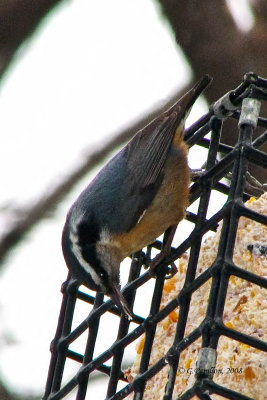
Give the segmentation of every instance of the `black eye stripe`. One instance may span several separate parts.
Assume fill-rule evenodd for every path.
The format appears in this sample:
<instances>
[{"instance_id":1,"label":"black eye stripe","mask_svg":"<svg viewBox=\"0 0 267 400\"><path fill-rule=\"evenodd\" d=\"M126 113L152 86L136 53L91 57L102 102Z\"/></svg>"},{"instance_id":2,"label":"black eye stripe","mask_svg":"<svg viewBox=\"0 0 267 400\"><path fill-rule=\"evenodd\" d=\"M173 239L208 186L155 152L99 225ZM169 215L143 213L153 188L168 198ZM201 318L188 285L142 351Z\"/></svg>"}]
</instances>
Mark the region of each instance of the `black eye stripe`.
<instances>
[{"instance_id":1,"label":"black eye stripe","mask_svg":"<svg viewBox=\"0 0 267 400\"><path fill-rule=\"evenodd\" d=\"M100 239L99 231L98 226L93 215L91 215L90 218L88 216L89 223L83 221L77 226L78 240L78 244L81 250L82 256L87 263L89 263L99 277L103 281L104 285L108 283L108 275L104 268L102 267L99 259L97 256L95 243Z\"/></svg>"},{"instance_id":2,"label":"black eye stripe","mask_svg":"<svg viewBox=\"0 0 267 400\"><path fill-rule=\"evenodd\" d=\"M77 227L77 229L79 240L79 245L82 246L86 244L92 244L96 243L99 239L100 238L98 226L94 221L94 218L90 218L90 224L85 222L81 222Z\"/></svg>"},{"instance_id":3,"label":"black eye stripe","mask_svg":"<svg viewBox=\"0 0 267 400\"><path fill-rule=\"evenodd\" d=\"M82 256L87 263L89 263L96 273L104 283L108 283L108 275L104 268L101 265L96 253L96 249L95 245L90 245L86 244L82 246L80 246Z\"/></svg>"}]
</instances>

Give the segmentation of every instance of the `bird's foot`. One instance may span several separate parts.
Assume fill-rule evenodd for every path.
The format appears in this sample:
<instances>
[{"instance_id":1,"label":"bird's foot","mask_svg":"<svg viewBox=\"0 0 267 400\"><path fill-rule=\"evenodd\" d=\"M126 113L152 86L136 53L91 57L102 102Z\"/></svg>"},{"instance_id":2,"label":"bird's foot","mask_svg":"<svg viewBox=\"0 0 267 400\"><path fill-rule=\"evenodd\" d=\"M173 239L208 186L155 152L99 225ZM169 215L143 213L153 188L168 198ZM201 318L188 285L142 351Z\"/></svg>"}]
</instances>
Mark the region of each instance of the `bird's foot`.
<instances>
[{"instance_id":1,"label":"bird's foot","mask_svg":"<svg viewBox=\"0 0 267 400\"><path fill-rule=\"evenodd\" d=\"M155 277L156 275L155 269L164 259L170 252L168 249L164 248L162 250L151 262L149 271L152 276ZM173 262L170 264L170 268L167 273L165 279L169 279L173 277L177 272L178 271L176 266L174 262Z\"/></svg>"},{"instance_id":2,"label":"bird's foot","mask_svg":"<svg viewBox=\"0 0 267 400\"><path fill-rule=\"evenodd\" d=\"M155 258L151 261L150 266L150 270L154 270L164 259L170 253L170 249L168 249L165 247L160 251L159 255L158 253Z\"/></svg>"},{"instance_id":3,"label":"bird's foot","mask_svg":"<svg viewBox=\"0 0 267 400\"><path fill-rule=\"evenodd\" d=\"M173 261L170 265L170 268L167 275L166 274L165 279L171 279L178 271L178 270L174 262Z\"/></svg>"}]
</instances>

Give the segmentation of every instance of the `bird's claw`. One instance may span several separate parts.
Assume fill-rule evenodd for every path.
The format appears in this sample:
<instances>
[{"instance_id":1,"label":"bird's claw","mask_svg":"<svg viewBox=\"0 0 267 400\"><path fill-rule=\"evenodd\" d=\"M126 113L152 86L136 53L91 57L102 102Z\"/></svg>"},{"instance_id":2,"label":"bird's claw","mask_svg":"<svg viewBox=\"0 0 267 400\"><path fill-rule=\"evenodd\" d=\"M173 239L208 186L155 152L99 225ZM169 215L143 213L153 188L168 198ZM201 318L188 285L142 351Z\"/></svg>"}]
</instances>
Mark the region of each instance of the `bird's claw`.
<instances>
[{"instance_id":1,"label":"bird's claw","mask_svg":"<svg viewBox=\"0 0 267 400\"><path fill-rule=\"evenodd\" d=\"M170 251L165 248L163 248L160 253L156 255L156 256L151 262L150 266L150 270L154 270L164 259L168 254L169 256Z\"/></svg>"},{"instance_id":2,"label":"bird's claw","mask_svg":"<svg viewBox=\"0 0 267 400\"><path fill-rule=\"evenodd\" d=\"M164 248L152 261L150 265L149 272L152 277L156 277L157 275L155 269L164 259L168 254L169 256L169 251L164 251ZM177 272L178 271L176 266L174 262L173 261L170 265L170 267L165 277L165 279L169 279L173 277Z\"/></svg>"},{"instance_id":3,"label":"bird's claw","mask_svg":"<svg viewBox=\"0 0 267 400\"><path fill-rule=\"evenodd\" d=\"M170 268L167 275L166 274L165 279L171 279L178 271L178 270L174 262L170 264Z\"/></svg>"}]
</instances>

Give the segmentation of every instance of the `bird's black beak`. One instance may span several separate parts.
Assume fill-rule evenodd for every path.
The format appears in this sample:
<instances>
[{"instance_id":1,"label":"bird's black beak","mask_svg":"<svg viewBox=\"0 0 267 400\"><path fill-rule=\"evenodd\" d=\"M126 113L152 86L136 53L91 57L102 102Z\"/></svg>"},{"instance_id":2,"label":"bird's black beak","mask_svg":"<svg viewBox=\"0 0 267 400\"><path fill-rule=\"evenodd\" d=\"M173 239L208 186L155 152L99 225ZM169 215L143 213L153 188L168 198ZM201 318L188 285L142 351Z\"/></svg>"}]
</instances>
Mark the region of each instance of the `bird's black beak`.
<instances>
[{"instance_id":1,"label":"bird's black beak","mask_svg":"<svg viewBox=\"0 0 267 400\"><path fill-rule=\"evenodd\" d=\"M117 283L112 283L110 292L108 294L111 298L115 304L129 320L133 319L133 316L131 311L128 305L126 300L123 295Z\"/></svg>"}]
</instances>

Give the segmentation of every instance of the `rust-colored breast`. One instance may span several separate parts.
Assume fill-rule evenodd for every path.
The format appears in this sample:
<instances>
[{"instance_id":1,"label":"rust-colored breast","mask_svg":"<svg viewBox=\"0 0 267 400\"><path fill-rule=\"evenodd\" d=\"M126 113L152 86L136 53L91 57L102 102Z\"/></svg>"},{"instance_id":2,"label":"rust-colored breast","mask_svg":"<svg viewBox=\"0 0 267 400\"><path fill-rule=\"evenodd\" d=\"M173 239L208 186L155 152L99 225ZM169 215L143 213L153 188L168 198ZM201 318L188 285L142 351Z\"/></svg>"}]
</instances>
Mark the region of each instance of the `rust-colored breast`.
<instances>
[{"instance_id":1,"label":"rust-colored breast","mask_svg":"<svg viewBox=\"0 0 267 400\"><path fill-rule=\"evenodd\" d=\"M160 188L157 194L149 207L141 217L135 227L128 232L118 235L114 238L116 244L120 249L124 258L129 255L151 243L165 231L169 226L178 224L183 219L186 208L188 204L189 189L190 177L187 159L187 147L183 141L181 141L181 136L177 132L168 154L167 160L163 170L164 174L164 178Z\"/></svg>"}]
</instances>

